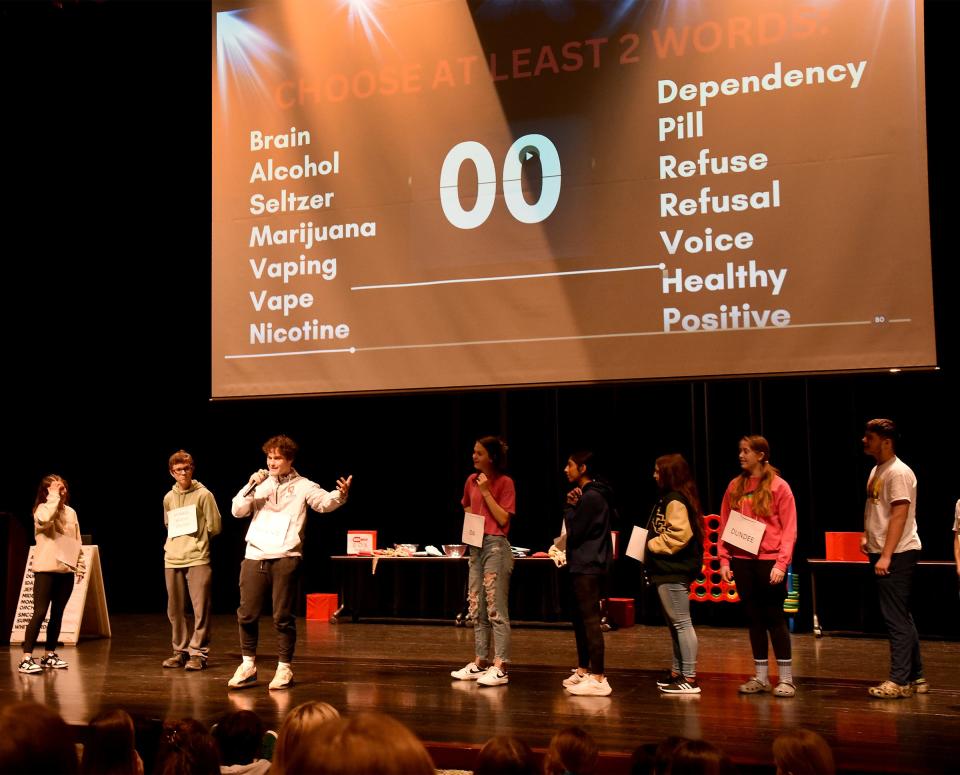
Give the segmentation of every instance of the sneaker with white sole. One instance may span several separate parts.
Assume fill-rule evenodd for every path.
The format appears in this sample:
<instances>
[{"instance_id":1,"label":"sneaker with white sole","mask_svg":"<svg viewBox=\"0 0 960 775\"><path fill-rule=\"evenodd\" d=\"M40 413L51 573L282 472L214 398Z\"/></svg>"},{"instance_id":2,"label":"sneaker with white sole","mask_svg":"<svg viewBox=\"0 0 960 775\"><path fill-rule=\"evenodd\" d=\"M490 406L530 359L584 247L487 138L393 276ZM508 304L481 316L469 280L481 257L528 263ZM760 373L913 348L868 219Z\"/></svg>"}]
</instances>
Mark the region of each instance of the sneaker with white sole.
<instances>
[{"instance_id":1,"label":"sneaker with white sole","mask_svg":"<svg viewBox=\"0 0 960 775\"><path fill-rule=\"evenodd\" d=\"M47 654L41 658L39 663L43 668L60 669L68 668L68 663L62 659L54 652Z\"/></svg>"},{"instance_id":2,"label":"sneaker with white sole","mask_svg":"<svg viewBox=\"0 0 960 775\"><path fill-rule=\"evenodd\" d=\"M43 669L32 657L30 657L21 661L18 666L18 670L20 673L33 674L41 673Z\"/></svg>"},{"instance_id":3,"label":"sneaker with white sole","mask_svg":"<svg viewBox=\"0 0 960 775\"><path fill-rule=\"evenodd\" d=\"M571 676L567 677L562 683L564 687L568 687L576 685L587 679L590 675L588 672L583 674L579 673L577 669L573 669Z\"/></svg>"},{"instance_id":4,"label":"sneaker with white sole","mask_svg":"<svg viewBox=\"0 0 960 775\"><path fill-rule=\"evenodd\" d=\"M567 691L574 695L583 696L608 696L613 691L606 677L598 681L595 677L591 675L588 680L581 681L580 683L567 687Z\"/></svg>"},{"instance_id":5,"label":"sneaker with white sole","mask_svg":"<svg viewBox=\"0 0 960 775\"><path fill-rule=\"evenodd\" d=\"M257 682L257 668L255 663L249 663L243 662L237 669L232 677L227 684L229 688L238 688L248 686Z\"/></svg>"},{"instance_id":6,"label":"sneaker with white sole","mask_svg":"<svg viewBox=\"0 0 960 775\"><path fill-rule=\"evenodd\" d=\"M280 664L278 667L274 677L270 682L268 688L272 690L287 689L293 680L292 668L285 664Z\"/></svg>"},{"instance_id":7,"label":"sneaker with white sole","mask_svg":"<svg viewBox=\"0 0 960 775\"><path fill-rule=\"evenodd\" d=\"M659 687L660 691L665 694L701 694L701 689L695 678L686 678L680 675L671 683Z\"/></svg>"},{"instance_id":8,"label":"sneaker with white sole","mask_svg":"<svg viewBox=\"0 0 960 775\"><path fill-rule=\"evenodd\" d=\"M489 686L495 686L504 685L509 682L508 674L501 669L491 665L477 681L478 685Z\"/></svg>"},{"instance_id":9,"label":"sneaker with white sole","mask_svg":"<svg viewBox=\"0 0 960 775\"><path fill-rule=\"evenodd\" d=\"M466 664L463 668L450 672L451 677L460 680L477 680L487 672L488 668L479 667L474 661Z\"/></svg>"},{"instance_id":10,"label":"sneaker with white sole","mask_svg":"<svg viewBox=\"0 0 960 775\"><path fill-rule=\"evenodd\" d=\"M679 679L684 678L681 674L670 669L664 672L661 676L657 678L656 683L658 687L666 686L676 682Z\"/></svg>"}]
</instances>

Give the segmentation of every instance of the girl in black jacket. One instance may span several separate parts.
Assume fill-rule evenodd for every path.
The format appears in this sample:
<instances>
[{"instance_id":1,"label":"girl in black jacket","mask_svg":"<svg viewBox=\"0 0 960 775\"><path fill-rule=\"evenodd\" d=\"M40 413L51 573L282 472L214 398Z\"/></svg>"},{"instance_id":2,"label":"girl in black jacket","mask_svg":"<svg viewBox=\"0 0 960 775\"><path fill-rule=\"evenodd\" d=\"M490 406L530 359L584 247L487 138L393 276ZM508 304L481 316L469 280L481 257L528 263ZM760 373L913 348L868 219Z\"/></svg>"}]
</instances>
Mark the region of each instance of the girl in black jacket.
<instances>
[{"instance_id":1,"label":"girl in black jacket","mask_svg":"<svg viewBox=\"0 0 960 775\"><path fill-rule=\"evenodd\" d=\"M704 527L697 489L686 460L679 453L660 456L656 461L654 475L661 495L650 515L645 556L646 575L656 587L673 643L673 659L671 671L657 682L660 691L669 694L699 694L701 690L696 678L697 638L690 615L689 586L702 568Z\"/></svg>"}]
</instances>

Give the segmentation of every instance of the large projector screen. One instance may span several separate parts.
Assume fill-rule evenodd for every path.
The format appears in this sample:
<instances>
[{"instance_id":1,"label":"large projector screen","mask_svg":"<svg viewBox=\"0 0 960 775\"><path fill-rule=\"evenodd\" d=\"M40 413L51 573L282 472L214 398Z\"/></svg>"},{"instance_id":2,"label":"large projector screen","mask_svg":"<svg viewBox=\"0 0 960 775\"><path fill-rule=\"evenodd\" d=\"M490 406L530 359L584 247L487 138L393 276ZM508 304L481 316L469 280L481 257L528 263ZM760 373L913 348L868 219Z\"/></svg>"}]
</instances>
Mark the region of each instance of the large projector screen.
<instances>
[{"instance_id":1,"label":"large projector screen","mask_svg":"<svg viewBox=\"0 0 960 775\"><path fill-rule=\"evenodd\" d=\"M921 1L917 0L655 0L604 2L597 0L278 0L215 7L213 53L212 394L216 397L320 394L935 366L926 168Z\"/></svg>"}]
</instances>

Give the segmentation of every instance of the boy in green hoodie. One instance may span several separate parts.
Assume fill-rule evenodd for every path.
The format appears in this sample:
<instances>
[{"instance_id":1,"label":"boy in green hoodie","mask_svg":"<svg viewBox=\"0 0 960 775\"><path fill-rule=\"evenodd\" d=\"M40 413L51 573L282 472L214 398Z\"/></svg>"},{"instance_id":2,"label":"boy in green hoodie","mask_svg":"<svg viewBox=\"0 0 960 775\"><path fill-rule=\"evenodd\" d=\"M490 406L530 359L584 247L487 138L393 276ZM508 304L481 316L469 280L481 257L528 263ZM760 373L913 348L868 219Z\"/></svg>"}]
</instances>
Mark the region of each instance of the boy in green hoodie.
<instances>
[{"instance_id":1,"label":"boy in green hoodie","mask_svg":"<svg viewBox=\"0 0 960 775\"><path fill-rule=\"evenodd\" d=\"M213 494L199 482L193 480L194 461L190 453L180 449L169 458L169 471L175 482L164 498L164 520L168 534L164 549L165 579L168 596L167 612L172 628L173 655L162 662L164 668L184 668L188 670L201 670L205 667L209 649L211 596L210 539L221 531L221 517ZM188 630L185 613L185 591L189 592L194 615L194 628L192 634Z\"/></svg>"}]
</instances>

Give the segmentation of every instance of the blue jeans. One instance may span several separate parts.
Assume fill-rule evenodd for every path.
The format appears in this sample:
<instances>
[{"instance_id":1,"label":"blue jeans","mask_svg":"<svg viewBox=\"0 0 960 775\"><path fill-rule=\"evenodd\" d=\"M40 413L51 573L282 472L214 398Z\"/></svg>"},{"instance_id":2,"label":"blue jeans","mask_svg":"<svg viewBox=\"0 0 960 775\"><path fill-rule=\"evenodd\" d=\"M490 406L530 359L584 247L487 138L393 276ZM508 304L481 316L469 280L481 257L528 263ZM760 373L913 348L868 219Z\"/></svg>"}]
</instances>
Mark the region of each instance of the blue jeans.
<instances>
[{"instance_id":1,"label":"blue jeans","mask_svg":"<svg viewBox=\"0 0 960 775\"><path fill-rule=\"evenodd\" d=\"M467 620L474 625L476 657L483 659L489 659L491 630L494 643L494 657L505 663L509 661L510 643L511 634L508 609L509 580L514 564L511 548L507 537L498 535L484 535L482 548L471 547L469 561L468 605Z\"/></svg>"},{"instance_id":2,"label":"blue jeans","mask_svg":"<svg viewBox=\"0 0 960 775\"><path fill-rule=\"evenodd\" d=\"M673 656L672 669L686 677L695 677L696 671L698 641L690 613L689 585L682 583L662 583L657 585L657 591L669 628L673 645Z\"/></svg>"}]
</instances>

